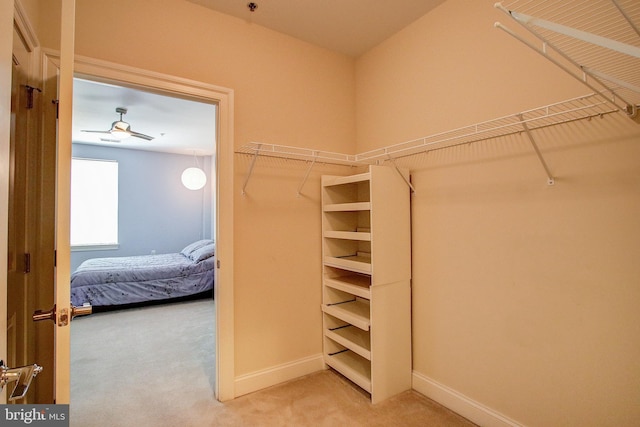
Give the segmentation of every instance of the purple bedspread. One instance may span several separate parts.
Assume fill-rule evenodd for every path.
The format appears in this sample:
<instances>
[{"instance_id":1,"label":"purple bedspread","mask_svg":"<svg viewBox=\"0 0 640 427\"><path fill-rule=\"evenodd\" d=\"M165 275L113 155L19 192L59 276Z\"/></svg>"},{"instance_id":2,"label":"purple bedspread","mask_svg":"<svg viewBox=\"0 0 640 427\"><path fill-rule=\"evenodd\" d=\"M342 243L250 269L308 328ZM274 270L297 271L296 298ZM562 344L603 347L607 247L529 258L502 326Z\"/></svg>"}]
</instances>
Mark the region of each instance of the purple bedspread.
<instances>
[{"instance_id":1,"label":"purple bedspread","mask_svg":"<svg viewBox=\"0 0 640 427\"><path fill-rule=\"evenodd\" d=\"M213 288L214 280L215 255L199 262L195 262L180 253L125 257L97 258L84 261L71 276L71 300L73 305L78 306L88 303L94 306L107 306L183 297L207 291Z\"/></svg>"}]
</instances>

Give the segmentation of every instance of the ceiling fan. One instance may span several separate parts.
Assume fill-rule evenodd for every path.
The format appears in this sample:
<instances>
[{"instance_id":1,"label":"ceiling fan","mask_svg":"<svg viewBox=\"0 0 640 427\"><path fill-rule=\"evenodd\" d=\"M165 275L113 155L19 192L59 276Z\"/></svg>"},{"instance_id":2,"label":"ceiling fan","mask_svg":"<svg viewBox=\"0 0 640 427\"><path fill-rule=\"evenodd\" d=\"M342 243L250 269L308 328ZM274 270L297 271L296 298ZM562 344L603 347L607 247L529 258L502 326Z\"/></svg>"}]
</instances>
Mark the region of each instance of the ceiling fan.
<instances>
[{"instance_id":1,"label":"ceiling fan","mask_svg":"<svg viewBox=\"0 0 640 427\"><path fill-rule=\"evenodd\" d=\"M132 136L135 137L150 141L154 139L154 137L140 133L132 131L129 123L122 121L123 114L127 113L127 108L118 107L116 109L116 113L120 114L119 120L112 123L111 129L105 131L91 130L81 130L83 132L107 134L116 139L111 139L103 138L107 141L119 142L119 141Z\"/></svg>"}]
</instances>

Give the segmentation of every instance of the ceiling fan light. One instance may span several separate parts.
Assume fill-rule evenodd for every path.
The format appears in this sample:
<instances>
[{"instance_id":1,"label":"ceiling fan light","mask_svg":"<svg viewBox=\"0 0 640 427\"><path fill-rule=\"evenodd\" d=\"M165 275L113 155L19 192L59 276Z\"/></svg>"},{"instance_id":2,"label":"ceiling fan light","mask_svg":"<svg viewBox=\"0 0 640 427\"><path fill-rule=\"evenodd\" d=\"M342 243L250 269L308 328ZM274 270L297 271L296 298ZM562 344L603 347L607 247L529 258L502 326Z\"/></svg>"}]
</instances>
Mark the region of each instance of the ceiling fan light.
<instances>
[{"instance_id":1,"label":"ceiling fan light","mask_svg":"<svg viewBox=\"0 0 640 427\"><path fill-rule=\"evenodd\" d=\"M130 137L130 133L124 130L118 129L112 129L110 132L111 136L119 140L123 140Z\"/></svg>"},{"instance_id":2,"label":"ceiling fan light","mask_svg":"<svg viewBox=\"0 0 640 427\"><path fill-rule=\"evenodd\" d=\"M204 187L207 180L206 175L202 169L195 167L191 167L184 170L181 177L181 181L186 188L192 190L198 190Z\"/></svg>"}]
</instances>

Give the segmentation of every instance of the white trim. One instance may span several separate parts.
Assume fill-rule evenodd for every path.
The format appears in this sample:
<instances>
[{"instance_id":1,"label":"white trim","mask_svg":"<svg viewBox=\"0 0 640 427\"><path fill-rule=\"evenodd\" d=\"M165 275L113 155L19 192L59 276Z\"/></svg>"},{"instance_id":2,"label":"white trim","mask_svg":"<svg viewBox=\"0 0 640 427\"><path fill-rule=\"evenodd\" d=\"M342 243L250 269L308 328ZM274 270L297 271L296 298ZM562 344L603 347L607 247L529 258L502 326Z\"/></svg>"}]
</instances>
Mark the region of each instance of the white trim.
<instances>
[{"instance_id":1,"label":"white trim","mask_svg":"<svg viewBox=\"0 0 640 427\"><path fill-rule=\"evenodd\" d=\"M324 369L323 354L318 354L269 368L236 377L235 382L235 395L236 397L256 391L313 373Z\"/></svg>"},{"instance_id":2,"label":"white trim","mask_svg":"<svg viewBox=\"0 0 640 427\"><path fill-rule=\"evenodd\" d=\"M413 379L412 388L416 391L437 402L475 423L484 427L522 427L523 425L492 409L464 395L463 394L417 372L413 370Z\"/></svg>"},{"instance_id":3,"label":"white trim","mask_svg":"<svg viewBox=\"0 0 640 427\"><path fill-rule=\"evenodd\" d=\"M193 97L201 97L208 100L214 99L218 100L222 97L233 93L232 89L192 80L137 68L79 55L75 55L75 66L76 76L90 76L91 80L98 81L101 77L111 82L115 80L121 82L125 85L132 84L153 89L160 89L164 92L173 92L177 94L187 94Z\"/></svg>"},{"instance_id":4,"label":"white trim","mask_svg":"<svg viewBox=\"0 0 640 427\"><path fill-rule=\"evenodd\" d=\"M16 0L14 4L14 23L17 27L24 41L30 52L32 52L40 45L36 33L20 0Z\"/></svg>"}]
</instances>

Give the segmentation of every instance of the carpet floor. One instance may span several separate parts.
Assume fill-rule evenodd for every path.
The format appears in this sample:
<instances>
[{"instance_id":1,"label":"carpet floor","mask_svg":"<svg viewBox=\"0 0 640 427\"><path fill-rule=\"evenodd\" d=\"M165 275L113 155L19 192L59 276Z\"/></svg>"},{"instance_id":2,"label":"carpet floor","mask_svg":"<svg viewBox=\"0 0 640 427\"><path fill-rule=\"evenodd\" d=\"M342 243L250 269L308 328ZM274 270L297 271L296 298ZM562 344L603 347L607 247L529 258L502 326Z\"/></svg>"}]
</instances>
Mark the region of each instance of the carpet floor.
<instances>
[{"instance_id":1,"label":"carpet floor","mask_svg":"<svg viewBox=\"0 0 640 427\"><path fill-rule=\"evenodd\" d=\"M474 426L469 421L414 391L408 391L376 405L371 404L367 394L332 370L325 370L238 398L224 404L215 400L213 393L215 377L214 342L214 303L210 299L101 313L74 320L71 331L71 392L70 419L72 427L92 427L259 426Z\"/></svg>"}]
</instances>

